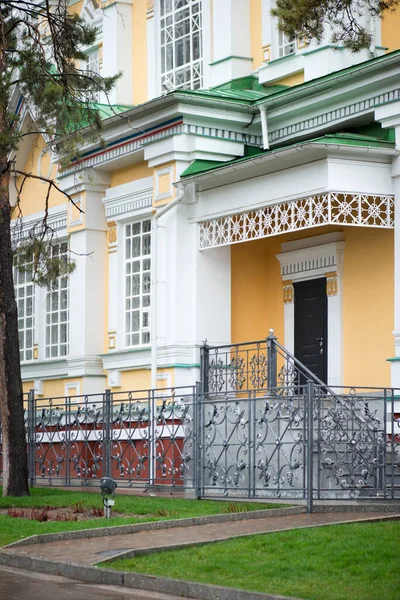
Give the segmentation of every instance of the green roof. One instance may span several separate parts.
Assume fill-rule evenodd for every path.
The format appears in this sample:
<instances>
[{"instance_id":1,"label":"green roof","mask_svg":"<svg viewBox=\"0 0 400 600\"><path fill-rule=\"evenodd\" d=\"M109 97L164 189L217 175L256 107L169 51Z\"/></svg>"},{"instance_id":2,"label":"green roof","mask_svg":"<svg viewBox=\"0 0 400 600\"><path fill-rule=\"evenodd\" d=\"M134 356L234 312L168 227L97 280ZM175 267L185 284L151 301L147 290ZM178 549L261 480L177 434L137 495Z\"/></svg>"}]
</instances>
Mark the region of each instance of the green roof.
<instances>
[{"instance_id":1,"label":"green roof","mask_svg":"<svg viewBox=\"0 0 400 600\"><path fill-rule=\"evenodd\" d=\"M303 141L269 150L264 151L257 147L245 146L245 155L225 162L206 160L196 160L190 164L187 168L181 175L181 180L188 177L198 175L224 167L241 163L250 160L256 156L267 155L277 151L313 143L320 144L327 144L359 147L386 148L390 149L394 148L394 142L377 137L353 133L336 133L332 134L327 134L321 137Z\"/></svg>"},{"instance_id":2,"label":"green roof","mask_svg":"<svg viewBox=\"0 0 400 600\"><path fill-rule=\"evenodd\" d=\"M274 84L264 86L258 83L258 78L255 76L247 76L232 80L223 84L209 89L187 90L176 90L170 93L193 94L197 96L201 96L213 98L218 98L243 101L251 103L255 101L260 100L272 95L290 88L286 85Z\"/></svg>"},{"instance_id":3,"label":"green roof","mask_svg":"<svg viewBox=\"0 0 400 600\"><path fill-rule=\"evenodd\" d=\"M219 98L238 101L249 105L261 103L269 97L279 101L281 97L306 90L324 83L328 83L337 79L344 75L357 72L376 64L384 63L396 57L400 56L400 49L371 59L322 76L293 86L287 86L276 84L264 85L258 84L256 76L242 77L210 89L188 90L180 89L170 92L170 94L191 95L200 97Z\"/></svg>"},{"instance_id":4,"label":"green roof","mask_svg":"<svg viewBox=\"0 0 400 600\"><path fill-rule=\"evenodd\" d=\"M92 106L100 112L102 119L105 119L122 113L132 108L132 106L124 105L118 105L104 104L96 103Z\"/></svg>"}]
</instances>

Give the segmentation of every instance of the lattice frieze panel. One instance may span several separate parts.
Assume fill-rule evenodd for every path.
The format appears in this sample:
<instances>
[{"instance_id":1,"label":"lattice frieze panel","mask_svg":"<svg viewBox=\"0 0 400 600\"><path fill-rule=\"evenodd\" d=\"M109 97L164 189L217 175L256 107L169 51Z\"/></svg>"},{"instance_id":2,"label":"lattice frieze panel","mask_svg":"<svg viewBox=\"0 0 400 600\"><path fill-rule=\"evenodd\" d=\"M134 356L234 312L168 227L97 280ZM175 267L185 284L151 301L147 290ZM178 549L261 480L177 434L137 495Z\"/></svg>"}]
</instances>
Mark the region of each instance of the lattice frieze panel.
<instances>
[{"instance_id":1,"label":"lattice frieze panel","mask_svg":"<svg viewBox=\"0 0 400 600\"><path fill-rule=\"evenodd\" d=\"M329 224L351 225L363 227L386 228L394 228L394 197L389 195L383 196L347 193L330 192L322 194L275 204L259 209L218 218L200 223L200 249L205 249L248 241Z\"/></svg>"}]
</instances>

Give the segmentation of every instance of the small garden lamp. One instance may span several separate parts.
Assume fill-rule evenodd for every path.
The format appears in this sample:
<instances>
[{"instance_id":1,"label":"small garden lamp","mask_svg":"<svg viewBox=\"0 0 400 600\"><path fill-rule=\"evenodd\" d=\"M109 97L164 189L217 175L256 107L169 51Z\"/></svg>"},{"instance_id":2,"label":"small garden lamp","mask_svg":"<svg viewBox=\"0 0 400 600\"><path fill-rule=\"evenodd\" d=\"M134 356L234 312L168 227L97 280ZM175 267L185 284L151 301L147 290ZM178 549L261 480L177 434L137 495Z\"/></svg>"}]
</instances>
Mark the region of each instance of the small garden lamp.
<instances>
[{"instance_id":1,"label":"small garden lamp","mask_svg":"<svg viewBox=\"0 0 400 600\"><path fill-rule=\"evenodd\" d=\"M104 515L107 520L111 517L111 507L114 506L115 502L113 499L115 496L115 490L117 486L116 481L109 477L103 477L100 482L100 488L104 509Z\"/></svg>"}]
</instances>

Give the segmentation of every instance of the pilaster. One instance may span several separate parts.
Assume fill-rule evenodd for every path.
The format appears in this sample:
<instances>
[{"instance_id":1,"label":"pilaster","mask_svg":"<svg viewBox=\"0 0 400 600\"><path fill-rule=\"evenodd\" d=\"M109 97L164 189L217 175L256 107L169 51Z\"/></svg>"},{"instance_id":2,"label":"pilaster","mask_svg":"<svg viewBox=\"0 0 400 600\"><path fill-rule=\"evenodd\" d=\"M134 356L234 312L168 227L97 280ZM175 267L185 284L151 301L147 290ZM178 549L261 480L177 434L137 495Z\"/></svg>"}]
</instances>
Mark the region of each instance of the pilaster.
<instances>
[{"instance_id":1,"label":"pilaster","mask_svg":"<svg viewBox=\"0 0 400 600\"><path fill-rule=\"evenodd\" d=\"M252 65L250 35L250 0L214 0L213 5L212 27L213 31L213 56L211 64L211 85L213 86L224 83L238 77L249 75L252 71Z\"/></svg>"},{"instance_id":2,"label":"pilaster","mask_svg":"<svg viewBox=\"0 0 400 600\"><path fill-rule=\"evenodd\" d=\"M104 374L100 355L103 350L103 338L105 315L106 257L106 223L102 198L108 183L108 174L93 172L89 175L84 174L77 183L66 177L62 182L63 188L71 194L83 213L73 206L69 208L67 226L70 242L70 250L76 262L76 267L69 280L69 307L70 313L68 377L82 377L82 386L81 393L85 394L97 389L104 387Z\"/></svg>"},{"instance_id":3,"label":"pilaster","mask_svg":"<svg viewBox=\"0 0 400 600\"><path fill-rule=\"evenodd\" d=\"M104 3L103 8L103 68L102 72L103 76L112 76L122 72L114 88L109 95L109 102L112 104L133 104L132 75L132 0L116 0L116 1Z\"/></svg>"},{"instance_id":4,"label":"pilaster","mask_svg":"<svg viewBox=\"0 0 400 600\"><path fill-rule=\"evenodd\" d=\"M394 328L393 332L395 353L393 357L387 358L391 364L391 386L395 388L400 388L400 155L398 155L392 160L391 173L393 183L394 199L394 302ZM396 149L400 154L400 100L380 107L375 112L375 119L381 123L382 127L387 127L394 128L395 132L395 137Z\"/></svg>"}]
</instances>

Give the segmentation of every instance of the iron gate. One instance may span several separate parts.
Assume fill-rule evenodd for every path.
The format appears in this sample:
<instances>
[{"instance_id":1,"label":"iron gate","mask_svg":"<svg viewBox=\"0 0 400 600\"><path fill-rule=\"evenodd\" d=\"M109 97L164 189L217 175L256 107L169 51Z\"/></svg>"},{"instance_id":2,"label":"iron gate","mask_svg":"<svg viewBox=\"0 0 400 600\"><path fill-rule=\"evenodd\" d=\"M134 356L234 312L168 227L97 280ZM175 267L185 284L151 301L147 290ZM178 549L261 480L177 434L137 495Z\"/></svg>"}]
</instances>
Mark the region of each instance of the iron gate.
<instances>
[{"instance_id":1,"label":"iron gate","mask_svg":"<svg viewBox=\"0 0 400 600\"><path fill-rule=\"evenodd\" d=\"M370 388L330 388L316 377L292 355L282 347L272 333L267 340L245 344L211 347L205 345L202 350L202 390L199 431L201 466L198 477L199 496L233 496L299 499L306 501L310 511L314 499L345 499L400 498L400 396L394 389Z\"/></svg>"}]
</instances>

